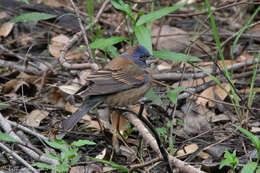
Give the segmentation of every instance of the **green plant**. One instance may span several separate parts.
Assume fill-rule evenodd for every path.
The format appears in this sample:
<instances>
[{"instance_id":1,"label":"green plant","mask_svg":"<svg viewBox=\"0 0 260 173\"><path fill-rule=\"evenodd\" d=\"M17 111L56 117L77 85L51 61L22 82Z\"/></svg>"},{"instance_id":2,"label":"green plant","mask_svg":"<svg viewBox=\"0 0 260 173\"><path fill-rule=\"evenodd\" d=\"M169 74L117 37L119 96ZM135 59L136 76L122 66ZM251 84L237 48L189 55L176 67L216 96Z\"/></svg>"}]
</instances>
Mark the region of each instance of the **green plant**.
<instances>
[{"instance_id":1,"label":"green plant","mask_svg":"<svg viewBox=\"0 0 260 173\"><path fill-rule=\"evenodd\" d=\"M43 20L52 19L50 18L54 18L57 16L55 15L49 14L47 13L34 12L30 13L25 13L19 16L18 16L8 22L14 23L19 22L33 22Z\"/></svg>"},{"instance_id":2,"label":"green plant","mask_svg":"<svg viewBox=\"0 0 260 173\"><path fill-rule=\"evenodd\" d=\"M12 137L8 134L0 132L0 141L11 142L17 143L16 142L18 141Z\"/></svg>"},{"instance_id":3,"label":"green plant","mask_svg":"<svg viewBox=\"0 0 260 173\"><path fill-rule=\"evenodd\" d=\"M112 5L117 9L121 11L126 15L124 16L128 16L131 22L130 24L131 28L128 28L129 33L131 33L130 30L134 31L135 38L131 38L131 42L133 43L135 39L136 38L139 43L140 44L144 46L151 54L153 54L152 47L151 34L150 27L148 26L151 22L164 16L184 6L186 4L181 4L170 7L163 8L156 11L153 11L147 14L142 13L144 12L139 12L137 17L135 18L134 14L132 11L131 6L125 3L121 0L111 0Z\"/></svg>"},{"instance_id":4,"label":"green plant","mask_svg":"<svg viewBox=\"0 0 260 173\"><path fill-rule=\"evenodd\" d=\"M78 152L78 147L80 147L86 145L95 145L95 143L91 141L85 140L81 140L75 141L70 144L69 144L63 140L57 139L53 142L48 141L44 141L50 146L60 151L60 153L58 154L54 154L52 153L48 154L44 154L45 156L59 161L59 164L55 166L54 165L50 165L43 163L38 162L33 164L33 166L36 166L40 168L43 168L56 171L59 172L67 172L71 166L75 165L77 163L81 156L80 152Z\"/></svg>"},{"instance_id":5,"label":"green plant","mask_svg":"<svg viewBox=\"0 0 260 173\"><path fill-rule=\"evenodd\" d=\"M245 165L241 171L241 173L253 173L256 169L260 169L256 167L259 163L260 157L260 139L258 137L247 130L239 126L235 125L232 125L235 127L241 132L246 135L250 139L254 146L257 151L257 161L255 162L249 162Z\"/></svg>"},{"instance_id":6,"label":"green plant","mask_svg":"<svg viewBox=\"0 0 260 173\"><path fill-rule=\"evenodd\" d=\"M229 97L234 105L239 105L240 100L242 100L241 96L238 94L234 85L234 81L232 77L232 72L229 72L227 68L227 66L225 62L225 58L223 52L222 53L222 48L218 32L213 14L209 0L205 0L205 4L208 10L209 15L210 23L215 41L216 43L219 56L223 65L223 69L221 69L224 73L225 78L226 78L231 86L231 94L229 93L227 93ZM232 48L232 55L231 53L232 61L234 58L234 51L236 47L238 41L243 32L249 27L249 25L252 21L256 15L260 10L260 6L258 6L258 7L253 14L246 23L240 30L237 35L233 43ZM236 106L234 107L240 121L241 122L243 117L242 116L242 112L240 108ZM219 80L215 77L211 75L209 75L216 83L219 86L225 91L227 91L222 86ZM252 94L250 98L249 96L249 99L248 103L252 102ZM252 90L250 90L250 93L252 93ZM252 82L251 84L253 84L253 79ZM216 56L215 59L217 58Z\"/></svg>"},{"instance_id":7,"label":"green plant","mask_svg":"<svg viewBox=\"0 0 260 173\"><path fill-rule=\"evenodd\" d=\"M123 166L110 161L105 160L91 157L87 156L86 157L96 161L107 165L118 170L120 170L125 172L129 172L130 170L130 169Z\"/></svg>"},{"instance_id":8,"label":"green plant","mask_svg":"<svg viewBox=\"0 0 260 173\"><path fill-rule=\"evenodd\" d=\"M235 170L239 162L239 161L236 155L236 150L234 150L232 154L227 150L226 149L224 156L225 160L222 160L220 164L219 169L220 169L225 166L230 166L232 169L232 173L235 173Z\"/></svg>"}]
</instances>

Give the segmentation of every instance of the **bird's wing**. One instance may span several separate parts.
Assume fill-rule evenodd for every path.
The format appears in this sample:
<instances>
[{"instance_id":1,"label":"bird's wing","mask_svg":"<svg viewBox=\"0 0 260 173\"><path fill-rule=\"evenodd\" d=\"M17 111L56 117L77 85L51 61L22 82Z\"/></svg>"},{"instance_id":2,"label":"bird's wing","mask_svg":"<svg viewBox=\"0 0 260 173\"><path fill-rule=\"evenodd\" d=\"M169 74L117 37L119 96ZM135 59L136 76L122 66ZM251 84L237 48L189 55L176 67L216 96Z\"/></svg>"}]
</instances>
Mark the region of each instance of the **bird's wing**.
<instances>
[{"instance_id":1,"label":"bird's wing","mask_svg":"<svg viewBox=\"0 0 260 173\"><path fill-rule=\"evenodd\" d=\"M108 70L100 70L89 75L87 79L91 83L86 87L88 88L81 94L82 96L101 95L110 94L137 87L140 86L145 83L145 79L146 75L144 74L140 75L136 75L134 76L126 73L122 71Z\"/></svg>"}]
</instances>

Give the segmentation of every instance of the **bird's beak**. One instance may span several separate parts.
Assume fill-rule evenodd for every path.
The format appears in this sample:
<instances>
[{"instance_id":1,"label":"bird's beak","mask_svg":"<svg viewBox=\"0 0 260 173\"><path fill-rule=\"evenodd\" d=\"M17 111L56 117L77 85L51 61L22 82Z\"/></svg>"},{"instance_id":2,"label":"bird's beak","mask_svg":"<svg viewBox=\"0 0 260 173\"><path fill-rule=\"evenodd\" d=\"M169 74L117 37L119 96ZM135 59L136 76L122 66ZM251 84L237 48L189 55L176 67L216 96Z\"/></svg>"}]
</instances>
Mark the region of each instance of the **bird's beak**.
<instances>
[{"instance_id":1,"label":"bird's beak","mask_svg":"<svg viewBox=\"0 0 260 173\"><path fill-rule=\"evenodd\" d=\"M146 64L149 66L154 63L158 61L154 58L156 57L150 56L146 59Z\"/></svg>"}]
</instances>

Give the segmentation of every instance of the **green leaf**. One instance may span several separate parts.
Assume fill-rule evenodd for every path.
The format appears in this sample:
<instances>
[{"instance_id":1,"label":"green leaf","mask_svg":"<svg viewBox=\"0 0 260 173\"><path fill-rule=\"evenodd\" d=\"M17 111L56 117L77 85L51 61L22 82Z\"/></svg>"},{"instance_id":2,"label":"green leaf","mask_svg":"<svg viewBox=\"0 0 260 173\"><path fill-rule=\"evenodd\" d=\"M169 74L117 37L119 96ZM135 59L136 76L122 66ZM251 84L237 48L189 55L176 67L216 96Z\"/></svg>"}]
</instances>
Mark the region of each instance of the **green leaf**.
<instances>
[{"instance_id":1,"label":"green leaf","mask_svg":"<svg viewBox=\"0 0 260 173\"><path fill-rule=\"evenodd\" d=\"M36 21L45 20L49 19L54 18L57 16L55 15L45 13L33 12L31 13L25 13L9 21L9 22L13 23L20 22L32 22Z\"/></svg>"},{"instance_id":2,"label":"green leaf","mask_svg":"<svg viewBox=\"0 0 260 173\"><path fill-rule=\"evenodd\" d=\"M119 55L119 54L116 47L114 46L109 46L105 48L105 52L111 57L113 58Z\"/></svg>"},{"instance_id":3,"label":"green leaf","mask_svg":"<svg viewBox=\"0 0 260 173\"><path fill-rule=\"evenodd\" d=\"M151 100L152 100L153 103L158 105L162 105L163 103L161 99L153 90L154 89L150 89L146 94L145 97Z\"/></svg>"},{"instance_id":4,"label":"green leaf","mask_svg":"<svg viewBox=\"0 0 260 173\"><path fill-rule=\"evenodd\" d=\"M75 141L70 145L75 146L76 146L80 147L86 145L94 145L97 143L87 140L77 140L79 141Z\"/></svg>"},{"instance_id":5,"label":"green leaf","mask_svg":"<svg viewBox=\"0 0 260 173\"><path fill-rule=\"evenodd\" d=\"M186 87L184 86L180 87L175 88L173 91L167 93L167 97L173 102L171 103L177 104L177 98L178 94L186 89Z\"/></svg>"},{"instance_id":6,"label":"green leaf","mask_svg":"<svg viewBox=\"0 0 260 173\"><path fill-rule=\"evenodd\" d=\"M60 158L62 162L63 163L67 163L69 160L70 159L75 157L78 153L76 152L78 152L78 148L73 148L75 149L72 149L61 152L60 157Z\"/></svg>"},{"instance_id":7,"label":"green leaf","mask_svg":"<svg viewBox=\"0 0 260 173\"><path fill-rule=\"evenodd\" d=\"M232 125L234 126L240 131L250 138L251 142L255 145L254 146L259 153L260 150L260 142L259 138L252 133L241 127L236 125Z\"/></svg>"},{"instance_id":8,"label":"green leaf","mask_svg":"<svg viewBox=\"0 0 260 173\"><path fill-rule=\"evenodd\" d=\"M90 44L90 47L93 49L103 49L107 47L111 46L125 40L127 40L127 38L123 37L110 37L112 38L108 38L106 39L104 38L98 39Z\"/></svg>"},{"instance_id":9,"label":"green leaf","mask_svg":"<svg viewBox=\"0 0 260 173\"><path fill-rule=\"evenodd\" d=\"M57 172L68 172L70 167L68 164L66 164L62 163L64 164L57 165L55 169Z\"/></svg>"},{"instance_id":10,"label":"green leaf","mask_svg":"<svg viewBox=\"0 0 260 173\"><path fill-rule=\"evenodd\" d=\"M160 128L156 128L157 133L161 136L159 137L165 137L166 133L167 133L167 129L164 127L158 127Z\"/></svg>"},{"instance_id":11,"label":"green leaf","mask_svg":"<svg viewBox=\"0 0 260 173\"><path fill-rule=\"evenodd\" d=\"M150 53L151 54L153 54L152 47L151 33L149 29L148 28L141 25L142 26L139 26L135 27L135 31L134 31L136 36L139 43L140 44L144 46Z\"/></svg>"},{"instance_id":12,"label":"green leaf","mask_svg":"<svg viewBox=\"0 0 260 173\"><path fill-rule=\"evenodd\" d=\"M0 107L10 107L10 104L0 103Z\"/></svg>"},{"instance_id":13,"label":"green leaf","mask_svg":"<svg viewBox=\"0 0 260 173\"><path fill-rule=\"evenodd\" d=\"M89 15L91 22L92 20L92 18L94 14L94 5L93 0L86 0L87 7L88 17Z\"/></svg>"},{"instance_id":14,"label":"green leaf","mask_svg":"<svg viewBox=\"0 0 260 173\"><path fill-rule=\"evenodd\" d=\"M235 167L236 169L237 164L238 166L239 161L237 157L236 156L236 150L234 150L232 154L227 150L226 149L224 156L225 160L222 160L220 164L219 169L220 169L225 166L231 166L233 170Z\"/></svg>"},{"instance_id":15,"label":"green leaf","mask_svg":"<svg viewBox=\"0 0 260 173\"><path fill-rule=\"evenodd\" d=\"M0 139L1 141L10 142L17 142L17 140L12 137L8 134L0 132Z\"/></svg>"},{"instance_id":16,"label":"green leaf","mask_svg":"<svg viewBox=\"0 0 260 173\"><path fill-rule=\"evenodd\" d=\"M136 25L139 26L145 23L151 22L164 16L184 6L186 4L179 4L171 7L167 7L156 11L151 12L148 14L141 16L139 20L137 21Z\"/></svg>"},{"instance_id":17,"label":"green leaf","mask_svg":"<svg viewBox=\"0 0 260 173\"><path fill-rule=\"evenodd\" d=\"M89 156L85 156L91 159L102 163L105 164L109 165L110 167L118 169L124 171L128 172L131 171L127 168L121 165L115 163L100 159L91 157Z\"/></svg>"},{"instance_id":18,"label":"green leaf","mask_svg":"<svg viewBox=\"0 0 260 173\"><path fill-rule=\"evenodd\" d=\"M29 4L29 0L20 0L23 2L27 4Z\"/></svg>"},{"instance_id":19,"label":"green leaf","mask_svg":"<svg viewBox=\"0 0 260 173\"><path fill-rule=\"evenodd\" d=\"M57 142L53 142L45 141L48 145L56 149L58 149L62 151L64 151L68 150L68 146L67 146L64 144L59 143Z\"/></svg>"},{"instance_id":20,"label":"green leaf","mask_svg":"<svg viewBox=\"0 0 260 173\"><path fill-rule=\"evenodd\" d=\"M134 15L131 9L131 7L127 4L123 2L125 1L119 0L112 0L110 1L113 6L117 9L122 11L126 13L132 21L133 22L135 23L136 19L135 21Z\"/></svg>"},{"instance_id":21,"label":"green leaf","mask_svg":"<svg viewBox=\"0 0 260 173\"><path fill-rule=\"evenodd\" d=\"M48 153L42 155L44 155L45 156L52 159L59 160L59 159L55 154L51 153L47 154Z\"/></svg>"},{"instance_id":22,"label":"green leaf","mask_svg":"<svg viewBox=\"0 0 260 173\"><path fill-rule=\"evenodd\" d=\"M154 51L153 54L154 57L164 59L180 62L184 62L188 61L189 62L196 61L200 61L202 60L194 56L190 56L183 54L165 50L166 51Z\"/></svg>"},{"instance_id":23,"label":"green leaf","mask_svg":"<svg viewBox=\"0 0 260 173\"><path fill-rule=\"evenodd\" d=\"M52 170L56 169L54 168L56 167L48 164L37 162L38 163L33 163L32 166L35 166L39 168L43 168Z\"/></svg>"},{"instance_id":24,"label":"green leaf","mask_svg":"<svg viewBox=\"0 0 260 173\"><path fill-rule=\"evenodd\" d=\"M241 171L241 173L254 173L255 169L256 171L257 166L257 162L248 162L243 168Z\"/></svg>"},{"instance_id":25,"label":"green leaf","mask_svg":"<svg viewBox=\"0 0 260 173\"><path fill-rule=\"evenodd\" d=\"M70 164L71 166L76 165L81 157L81 154L77 153L72 159L71 157Z\"/></svg>"}]
</instances>

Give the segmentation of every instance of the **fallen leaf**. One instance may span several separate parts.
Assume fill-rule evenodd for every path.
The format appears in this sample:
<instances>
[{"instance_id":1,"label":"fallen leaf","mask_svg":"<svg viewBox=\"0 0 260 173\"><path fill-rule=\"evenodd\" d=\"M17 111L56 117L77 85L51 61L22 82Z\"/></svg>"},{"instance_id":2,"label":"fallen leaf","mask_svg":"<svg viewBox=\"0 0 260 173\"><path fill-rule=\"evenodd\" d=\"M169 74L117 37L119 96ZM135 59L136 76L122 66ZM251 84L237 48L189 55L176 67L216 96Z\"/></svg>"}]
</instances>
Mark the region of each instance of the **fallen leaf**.
<instances>
[{"instance_id":1,"label":"fallen leaf","mask_svg":"<svg viewBox=\"0 0 260 173\"><path fill-rule=\"evenodd\" d=\"M13 28L15 23L11 23L7 22L8 23L4 23L0 28L0 36L7 37L9 35Z\"/></svg>"},{"instance_id":2,"label":"fallen leaf","mask_svg":"<svg viewBox=\"0 0 260 173\"><path fill-rule=\"evenodd\" d=\"M113 111L110 115L111 122L112 124L112 128L115 133L117 130L117 126L119 131L122 135L123 133L127 128L128 121L121 115L120 115L115 111ZM120 118L119 121L119 126L118 123L118 118Z\"/></svg>"},{"instance_id":3,"label":"fallen leaf","mask_svg":"<svg viewBox=\"0 0 260 173\"><path fill-rule=\"evenodd\" d=\"M29 114L25 116L25 120L24 123L29 126L38 127L41 122L44 118L48 116L48 112L43 110L39 110L38 109L34 110Z\"/></svg>"},{"instance_id":4,"label":"fallen leaf","mask_svg":"<svg viewBox=\"0 0 260 173\"><path fill-rule=\"evenodd\" d=\"M207 153L202 151L202 152L199 153L198 156L203 159L205 160L206 159L210 158L210 155Z\"/></svg>"},{"instance_id":5,"label":"fallen leaf","mask_svg":"<svg viewBox=\"0 0 260 173\"><path fill-rule=\"evenodd\" d=\"M198 145L196 144L190 144L186 146L185 146L183 150L181 150L177 151L176 157L182 157L193 153L199 149Z\"/></svg>"},{"instance_id":6,"label":"fallen leaf","mask_svg":"<svg viewBox=\"0 0 260 173\"><path fill-rule=\"evenodd\" d=\"M51 43L49 47L49 50L50 54L57 58L59 58L62 50L63 50L63 49L65 45L69 40L70 39L66 36L62 34L61 34L57 36L56 36L51 39ZM75 50L67 52L66 57L67 58L71 59L72 58L77 58L85 55L84 54L84 53L79 50Z\"/></svg>"},{"instance_id":7,"label":"fallen leaf","mask_svg":"<svg viewBox=\"0 0 260 173\"><path fill-rule=\"evenodd\" d=\"M253 133L259 133L260 131L260 127L252 127L250 131Z\"/></svg>"},{"instance_id":8,"label":"fallen leaf","mask_svg":"<svg viewBox=\"0 0 260 173\"><path fill-rule=\"evenodd\" d=\"M230 117L229 119L228 115L224 114L218 114L220 115L216 115L212 116L211 121L212 122L214 123L219 122L223 122L230 121Z\"/></svg>"},{"instance_id":9,"label":"fallen leaf","mask_svg":"<svg viewBox=\"0 0 260 173\"><path fill-rule=\"evenodd\" d=\"M62 85L58 87L59 89L65 93L70 94L68 95L73 95L81 88L79 86L69 85Z\"/></svg>"},{"instance_id":10,"label":"fallen leaf","mask_svg":"<svg viewBox=\"0 0 260 173\"><path fill-rule=\"evenodd\" d=\"M191 44L192 38L187 32L179 28L168 26L170 25L163 25L161 28L157 26L153 26L152 31L152 40L153 44L156 44L157 40L157 36L160 30L160 35L157 46L158 50L170 50L176 52L183 52L188 46L192 45L191 48L191 55L198 56L200 56L204 53L195 45L198 43L199 43L200 47L202 47L207 51L209 52L210 50L207 45L206 45L198 40L197 38L196 43L196 44Z\"/></svg>"},{"instance_id":11,"label":"fallen leaf","mask_svg":"<svg viewBox=\"0 0 260 173\"><path fill-rule=\"evenodd\" d=\"M210 101L209 99L216 100L220 100L223 101L226 97L228 94L226 93L229 92L231 88L229 84L227 83L223 83L222 85L225 89L227 92L226 92L221 88L220 87L215 85L215 86L210 87L206 89L200 93L200 96L203 96L197 99L196 103L201 105L206 106L207 102L210 107L214 107L215 106L215 102ZM208 98L208 99L206 99L202 98L204 97Z\"/></svg>"},{"instance_id":12,"label":"fallen leaf","mask_svg":"<svg viewBox=\"0 0 260 173\"><path fill-rule=\"evenodd\" d=\"M60 57L61 49L62 51L65 45L69 40L70 39L66 36L61 34L62 35L59 35L55 37L54 36L51 40L51 44L49 46L49 50L51 54L52 55L57 58L59 58Z\"/></svg>"},{"instance_id":13,"label":"fallen leaf","mask_svg":"<svg viewBox=\"0 0 260 173\"><path fill-rule=\"evenodd\" d=\"M207 77L195 79L194 80L192 79L187 80L180 82L182 83L178 82L174 83L172 86L173 88L177 88L181 83L181 86L190 87L194 87L204 84L206 82L212 81L211 80L211 78L207 76Z\"/></svg>"}]
</instances>

